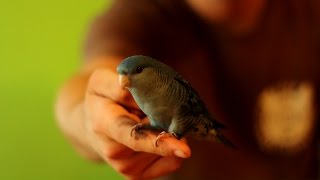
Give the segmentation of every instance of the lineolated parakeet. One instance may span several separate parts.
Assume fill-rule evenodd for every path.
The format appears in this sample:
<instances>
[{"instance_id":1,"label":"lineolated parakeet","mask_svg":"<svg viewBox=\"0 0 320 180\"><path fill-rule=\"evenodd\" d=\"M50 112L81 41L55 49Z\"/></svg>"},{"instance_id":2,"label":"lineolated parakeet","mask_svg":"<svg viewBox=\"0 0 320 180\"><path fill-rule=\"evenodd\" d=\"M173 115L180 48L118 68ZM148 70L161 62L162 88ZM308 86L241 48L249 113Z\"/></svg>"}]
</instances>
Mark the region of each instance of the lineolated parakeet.
<instances>
[{"instance_id":1,"label":"lineolated parakeet","mask_svg":"<svg viewBox=\"0 0 320 180\"><path fill-rule=\"evenodd\" d=\"M138 123L133 129L133 131L139 131L145 129L153 129L163 131L158 136L155 143L164 136L174 136L178 139L184 136L189 136L203 139L216 140L235 149L233 144L222 135L221 131L225 126L216 120L208 111L204 103L200 98L198 94L185 79L172 68L152 58L145 56L137 55L126 58L118 65L117 70L119 77L120 85L124 88L128 89L136 102L141 109L147 116L149 118L150 124L146 124Z\"/></svg>"}]
</instances>

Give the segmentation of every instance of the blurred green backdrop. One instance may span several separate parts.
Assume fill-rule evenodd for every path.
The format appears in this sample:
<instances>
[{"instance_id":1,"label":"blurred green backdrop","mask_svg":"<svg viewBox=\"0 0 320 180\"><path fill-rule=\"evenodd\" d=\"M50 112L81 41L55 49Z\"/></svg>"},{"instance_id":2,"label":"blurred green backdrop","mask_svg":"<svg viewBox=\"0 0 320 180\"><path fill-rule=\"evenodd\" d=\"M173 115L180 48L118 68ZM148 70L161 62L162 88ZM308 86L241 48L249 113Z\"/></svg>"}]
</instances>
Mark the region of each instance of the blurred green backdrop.
<instances>
[{"instance_id":1,"label":"blurred green backdrop","mask_svg":"<svg viewBox=\"0 0 320 180\"><path fill-rule=\"evenodd\" d=\"M57 90L63 81L77 70L81 61L81 50L85 33L90 22L96 15L107 7L110 2L103 0L70 0L66 1L62 0L49 1L35 0L0 0L0 119L1 123L0 130L0 180L30 180L41 180L104 179L123 179L107 165L90 163L77 155L59 131L54 120L53 107Z\"/></svg>"}]
</instances>

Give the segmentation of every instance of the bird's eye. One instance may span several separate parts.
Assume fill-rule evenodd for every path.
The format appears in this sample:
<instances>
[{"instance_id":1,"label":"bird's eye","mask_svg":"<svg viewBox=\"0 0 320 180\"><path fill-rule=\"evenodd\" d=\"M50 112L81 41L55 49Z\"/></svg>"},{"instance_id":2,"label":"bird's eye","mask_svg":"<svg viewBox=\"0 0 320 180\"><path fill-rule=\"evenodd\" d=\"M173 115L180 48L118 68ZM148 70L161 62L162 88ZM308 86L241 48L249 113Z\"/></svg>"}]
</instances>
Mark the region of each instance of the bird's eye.
<instances>
[{"instance_id":1,"label":"bird's eye","mask_svg":"<svg viewBox=\"0 0 320 180\"><path fill-rule=\"evenodd\" d=\"M140 66L139 65L136 69L136 73L141 73L143 70L144 69Z\"/></svg>"}]
</instances>

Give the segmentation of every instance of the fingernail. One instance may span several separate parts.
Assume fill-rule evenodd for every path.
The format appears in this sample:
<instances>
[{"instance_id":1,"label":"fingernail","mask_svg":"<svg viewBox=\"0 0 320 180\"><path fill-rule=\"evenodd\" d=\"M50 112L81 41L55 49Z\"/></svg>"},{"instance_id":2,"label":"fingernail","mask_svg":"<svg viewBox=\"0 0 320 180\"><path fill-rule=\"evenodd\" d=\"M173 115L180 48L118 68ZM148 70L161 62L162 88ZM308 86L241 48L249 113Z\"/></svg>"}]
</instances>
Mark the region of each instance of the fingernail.
<instances>
[{"instance_id":1,"label":"fingernail","mask_svg":"<svg viewBox=\"0 0 320 180\"><path fill-rule=\"evenodd\" d=\"M173 152L175 156L182 158L186 158L188 156L181 150L174 150L174 152Z\"/></svg>"}]
</instances>

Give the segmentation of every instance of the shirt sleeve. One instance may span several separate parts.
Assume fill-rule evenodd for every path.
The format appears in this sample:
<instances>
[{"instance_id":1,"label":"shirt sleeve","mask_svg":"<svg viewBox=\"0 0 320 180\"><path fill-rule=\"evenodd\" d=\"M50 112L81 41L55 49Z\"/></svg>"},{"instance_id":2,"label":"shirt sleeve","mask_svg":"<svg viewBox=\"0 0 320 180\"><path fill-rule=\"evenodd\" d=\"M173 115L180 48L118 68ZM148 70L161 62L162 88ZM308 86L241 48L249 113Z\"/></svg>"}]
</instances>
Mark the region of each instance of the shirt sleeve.
<instances>
[{"instance_id":1,"label":"shirt sleeve","mask_svg":"<svg viewBox=\"0 0 320 180\"><path fill-rule=\"evenodd\" d=\"M134 54L148 54L152 46L155 34L157 30L156 24L159 19L157 16L157 9L153 4L143 0L115 0L109 9L108 9L93 22L90 27L85 44L85 57L88 59L93 56L100 56L106 54L119 55L126 56Z\"/></svg>"},{"instance_id":2,"label":"shirt sleeve","mask_svg":"<svg viewBox=\"0 0 320 180\"><path fill-rule=\"evenodd\" d=\"M190 18L189 14L185 9L186 5L184 0L177 0L173 1L169 0L115 0L108 9L95 20L90 27L85 44L85 53L86 59L90 59L93 56L99 56L109 54L123 56L129 56L135 54L142 54L151 56L155 56L166 53L168 54L177 53L180 48L181 52L186 50L183 46L190 43L186 42L191 38L189 27L197 27L193 25L190 26Z\"/></svg>"}]
</instances>

